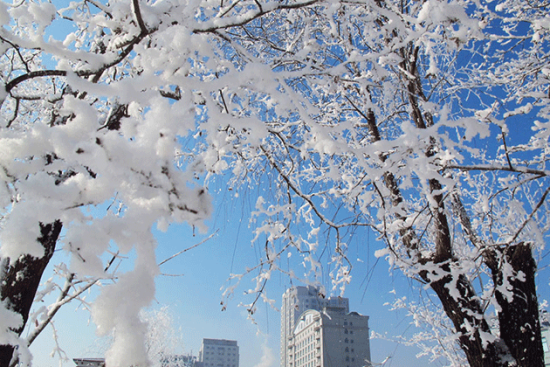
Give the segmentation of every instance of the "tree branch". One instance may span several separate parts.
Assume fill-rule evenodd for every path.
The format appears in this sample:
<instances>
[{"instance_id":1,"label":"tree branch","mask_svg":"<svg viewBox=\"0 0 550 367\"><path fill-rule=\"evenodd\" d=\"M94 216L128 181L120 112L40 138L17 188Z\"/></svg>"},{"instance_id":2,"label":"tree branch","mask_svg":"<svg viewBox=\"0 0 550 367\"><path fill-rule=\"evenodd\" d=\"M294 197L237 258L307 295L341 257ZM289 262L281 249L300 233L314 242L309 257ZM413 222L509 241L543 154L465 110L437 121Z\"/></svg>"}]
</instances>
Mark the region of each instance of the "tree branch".
<instances>
[{"instance_id":1,"label":"tree branch","mask_svg":"<svg viewBox=\"0 0 550 367\"><path fill-rule=\"evenodd\" d=\"M502 171L536 175L540 177L540 178L550 176L550 171L542 170L538 170L525 167L517 166L513 167L505 166L487 165L483 165L463 166L450 164L443 167L444 170L450 169L454 169L464 171Z\"/></svg>"},{"instance_id":2,"label":"tree branch","mask_svg":"<svg viewBox=\"0 0 550 367\"><path fill-rule=\"evenodd\" d=\"M142 17L140 8L139 4L139 0L132 0L132 6L135 17L140 29L140 36L144 36L149 33Z\"/></svg>"},{"instance_id":3,"label":"tree branch","mask_svg":"<svg viewBox=\"0 0 550 367\"><path fill-rule=\"evenodd\" d=\"M241 26L246 24L254 20L272 12L281 10L294 9L305 7L316 4L322 0L310 0L302 3L285 4L281 4L273 8L268 10L263 10L261 6L256 13L251 16L239 21L233 23L229 22L223 25L212 25L208 26L208 22L204 22L205 27L198 27L193 30L194 33L205 33L212 32L217 30Z\"/></svg>"}]
</instances>

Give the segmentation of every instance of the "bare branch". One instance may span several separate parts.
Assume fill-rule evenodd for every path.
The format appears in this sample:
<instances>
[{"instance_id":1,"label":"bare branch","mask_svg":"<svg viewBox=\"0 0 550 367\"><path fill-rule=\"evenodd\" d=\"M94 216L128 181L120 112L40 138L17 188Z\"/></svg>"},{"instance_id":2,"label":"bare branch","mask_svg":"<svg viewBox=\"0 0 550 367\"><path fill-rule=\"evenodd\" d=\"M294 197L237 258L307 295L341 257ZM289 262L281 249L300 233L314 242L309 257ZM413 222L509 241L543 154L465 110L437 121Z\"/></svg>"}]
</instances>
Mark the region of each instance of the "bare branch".
<instances>
[{"instance_id":1,"label":"bare branch","mask_svg":"<svg viewBox=\"0 0 550 367\"><path fill-rule=\"evenodd\" d=\"M217 234L218 230L216 230L216 231L206 238L198 243L179 252L173 255L162 261L157 265L160 266L164 264L182 254L201 245L206 242L212 238Z\"/></svg>"},{"instance_id":2,"label":"bare branch","mask_svg":"<svg viewBox=\"0 0 550 367\"><path fill-rule=\"evenodd\" d=\"M465 166L450 164L443 166L444 170L450 169L454 169L462 171L502 171L520 173L527 174L531 174L539 176L540 178L550 176L550 171L533 169L525 167L519 166L511 167L507 166L487 165L479 165Z\"/></svg>"},{"instance_id":3,"label":"bare branch","mask_svg":"<svg viewBox=\"0 0 550 367\"><path fill-rule=\"evenodd\" d=\"M139 0L132 0L132 6L135 17L140 29L140 35L143 36L149 33L143 19L140 8L139 4Z\"/></svg>"}]
</instances>

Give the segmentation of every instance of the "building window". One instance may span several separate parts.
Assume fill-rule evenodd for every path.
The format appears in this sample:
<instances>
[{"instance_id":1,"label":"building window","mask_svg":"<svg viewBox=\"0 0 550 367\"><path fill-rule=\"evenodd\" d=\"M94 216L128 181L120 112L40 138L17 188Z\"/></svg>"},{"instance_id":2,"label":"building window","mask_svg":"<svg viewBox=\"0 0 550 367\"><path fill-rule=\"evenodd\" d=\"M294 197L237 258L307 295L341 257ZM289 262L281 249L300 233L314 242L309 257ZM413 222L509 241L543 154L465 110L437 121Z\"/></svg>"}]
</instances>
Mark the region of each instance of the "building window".
<instances>
[{"instance_id":1,"label":"building window","mask_svg":"<svg viewBox=\"0 0 550 367\"><path fill-rule=\"evenodd\" d=\"M346 334L348 334L348 330L346 328L344 332Z\"/></svg>"},{"instance_id":2,"label":"building window","mask_svg":"<svg viewBox=\"0 0 550 367\"><path fill-rule=\"evenodd\" d=\"M345 352L349 352L349 348L347 346L345 349Z\"/></svg>"},{"instance_id":3,"label":"building window","mask_svg":"<svg viewBox=\"0 0 550 367\"><path fill-rule=\"evenodd\" d=\"M542 337L542 341L543 349L545 353L548 352L549 352L549 348L548 343L546 337Z\"/></svg>"},{"instance_id":4,"label":"building window","mask_svg":"<svg viewBox=\"0 0 550 367\"><path fill-rule=\"evenodd\" d=\"M345 343L348 343L349 342L348 338L345 338Z\"/></svg>"}]
</instances>

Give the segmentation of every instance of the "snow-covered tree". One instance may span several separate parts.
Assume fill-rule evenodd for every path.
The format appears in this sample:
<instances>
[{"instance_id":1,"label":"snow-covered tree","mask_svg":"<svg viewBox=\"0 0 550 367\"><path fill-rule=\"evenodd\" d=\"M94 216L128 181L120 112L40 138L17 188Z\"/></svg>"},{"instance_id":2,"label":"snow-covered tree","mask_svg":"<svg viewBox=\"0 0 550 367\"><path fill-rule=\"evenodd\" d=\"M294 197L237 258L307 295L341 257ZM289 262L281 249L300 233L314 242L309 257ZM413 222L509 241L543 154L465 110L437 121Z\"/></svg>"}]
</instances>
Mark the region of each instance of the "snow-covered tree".
<instances>
[{"instance_id":1,"label":"snow-covered tree","mask_svg":"<svg viewBox=\"0 0 550 367\"><path fill-rule=\"evenodd\" d=\"M139 320L139 310L153 300L154 278L158 273L154 252L156 244L150 230L155 225L162 230L172 223L185 223L200 227L211 212L209 196L199 181L209 163L184 149L185 144L203 141L196 129L198 122L209 121L216 126L224 122L209 115L209 106L223 98L223 89L230 84L247 83L258 71L244 72L223 49L223 29L239 25L282 8L306 6L308 2L271 3L260 10L233 4L214 4L198 1L83 1L66 4L42 1L17 1L12 4L0 2L0 65L3 88L0 94L0 197L2 209L0 227L0 366L5 367L16 362L29 363L31 356L26 348L33 340L19 337L28 320L32 301L58 288L62 290L56 303L31 316L39 328L29 333L35 337L61 306L100 280L113 277L110 265L118 255L134 250L137 256L133 271L117 275L117 284L106 286L90 308L100 334L116 333L107 360L108 365L143 365L148 360L143 345L145 324ZM55 271L64 279L61 284L46 281L46 289L37 291L43 273L56 250L62 250L71 257L70 264L56 264Z\"/></svg>"},{"instance_id":2,"label":"snow-covered tree","mask_svg":"<svg viewBox=\"0 0 550 367\"><path fill-rule=\"evenodd\" d=\"M313 271L317 271L319 254L328 251L315 235L322 232L331 234L335 287L348 283L352 262L346 257L347 235L360 226L373 228L387 247L378 253L438 298L437 310L414 306L416 320L431 322L438 340L447 351L460 349L470 366L543 366L535 275L537 263L548 236L550 183L546 169L550 115L550 57L548 4L517 1L396 1L370 0L319 3L314 6L252 22L232 30L228 45L234 44L235 53L247 51L247 59L265 59L280 78L274 84L269 73L251 88L255 97L239 89L225 91L225 112L238 119L258 104L263 105L262 127L244 127L236 123L225 128L226 135L213 143L232 142L227 160L236 176L235 184L272 177L270 198L260 197L256 209L257 233L267 239L256 292L261 292L270 272L281 267L279 260L285 251L301 253ZM449 363L461 366L460 354Z\"/></svg>"},{"instance_id":3,"label":"snow-covered tree","mask_svg":"<svg viewBox=\"0 0 550 367\"><path fill-rule=\"evenodd\" d=\"M0 166L2 211L0 237L0 367L8 366L15 349L18 360L28 363L27 341L20 338L41 277L56 248L71 255L70 265L56 268L67 282L56 305L44 310L45 320L77 284L91 284L110 276L110 260L134 248L137 255L134 270L118 276L117 284L106 286L92 306L92 315L100 333L116 335L106 363L110 365L143 365L147 361L139 312L154 296L154 276L158 274L151 228L184 222L199 227L212 210L202 178L232 172L235 185L271 184L273 196L257 199L257 236L266 233L265 256L260 265L258 292L285 252L298 250L316 271L317 233L323 228L332 234L335 287L349 281L350 263L346 257L346 230L360 226L375 229L388 248L380 254L435 293L450 324L455 340L472 366L543 366L535 282L536 260L548 234L548 172L545 166L549 129L549 5L522 1L424 1L218 0L100 1L82 0L57 8L55 2L23 1L0 3L1 79ZM489 312L498 313L497 327L490 328Z\"/></svg>"}]
</instances>

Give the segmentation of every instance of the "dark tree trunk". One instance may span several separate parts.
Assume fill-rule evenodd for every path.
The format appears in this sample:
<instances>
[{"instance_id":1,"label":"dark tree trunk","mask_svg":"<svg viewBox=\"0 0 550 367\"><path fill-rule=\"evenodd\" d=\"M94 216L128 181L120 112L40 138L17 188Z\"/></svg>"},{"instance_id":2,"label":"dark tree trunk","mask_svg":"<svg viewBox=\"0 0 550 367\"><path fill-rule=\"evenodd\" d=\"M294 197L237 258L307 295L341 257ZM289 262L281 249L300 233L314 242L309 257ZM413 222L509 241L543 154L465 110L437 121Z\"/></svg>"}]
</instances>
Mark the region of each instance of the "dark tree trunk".
<instances>
[{"instance_id":1,"label":"dark tree trunk","mask_svg":"<svg viewBox=\"0 0 550 367\"><path fill-rule=\"evenodd\" d=\"M59 220L53 223L45 224L40 223L41 236L36 240L44 247L44 256L40 258L36 258L28 255L21 257L14 262L6 261L2 270L3 277L0 281L0 301L5 302L6 307L22 316L23 322L20 328L13 330L17 335L21 334L28 319L29 313L41 279L43 273L50 260L53 255L58 238L62 228L62 224ZM14 351L14 347L10 345L0 345L0 367L9 367Z\"/></svg>"},{"instance_id":2,"label":"dark tree trunk","mask_svg":"<svg viewBox=\"0 0 550 367\"><path fill-rule=\"evenodd\" d=\"M544 355L542 347L539 316L535 282L536 264L529 244L520 244L497 250L499 256L495 253L485 259L492 272L495 286L495 297L501 309L498 315L500 338L493 342L483 339L482 333L494 334L484 318L479 300L469 281L463 276L452 275L448 264L439 264L437 274L439 280L430 282L428 272L421 274L438 296L446 313L460 335L459 343L466 356L471 367L544 367ZM453 287L459 292L453 295L450 291ZM436 264L431 263L429 267L435 268Z\"/></svg>"},{"instance_id":3,"label":"dark tree trunk","mask_svg":"<svg viewBox=\"0 0 550 367\"><path fill-rule=\"evenodd\" d=\"M542 346L539 315L535 281L536 265L530 245L525 243L520 243L505 248L501 257L502 262L498 268L493 269L493 279L496 289L496 299L501 308L499 315L500 334L517 363L517 367L544 367L544 354Z\"/></svg>"},{"instance_id":4,"label":"dark tree trunk","mask_svg":"<svg viewBox=\"0 0 550 367\"><path fill-rule=\"evenodd\" d=\"M441 271L448 273L439 280L430 282L430 286L436 293L441 302L445 312L452 322L459 336L459 343L466 356L468 362L471 367L504 367L508 366L508 362L500 357L507 354L506 347L500 340L484 343L482 333L492 334L489 325L483 316L483 311L478 298L468 279L463 275L451 275L449 264L445 264L440 267ZM457 289L458 295L451 293L451 289Z\"/></svg>"}]
</instances>

